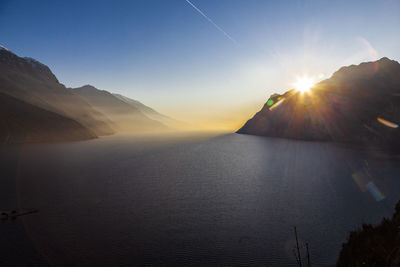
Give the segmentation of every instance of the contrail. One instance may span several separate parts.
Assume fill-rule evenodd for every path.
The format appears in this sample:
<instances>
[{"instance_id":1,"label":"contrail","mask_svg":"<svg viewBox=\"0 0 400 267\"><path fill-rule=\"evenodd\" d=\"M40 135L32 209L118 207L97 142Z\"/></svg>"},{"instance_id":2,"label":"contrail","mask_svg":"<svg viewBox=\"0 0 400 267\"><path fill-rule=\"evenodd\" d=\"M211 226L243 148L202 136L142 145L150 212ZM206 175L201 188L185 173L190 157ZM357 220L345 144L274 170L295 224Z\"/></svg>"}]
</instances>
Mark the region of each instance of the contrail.
<instances>
[{"instance_id":1,"label":"contrail","mask_svg":"<svg viewBox=\"0 0 400 267\"><path fill-rule=\"evenodd\" d=\"M188 0L184 0L190 5L199 13L206 19L216 28L221 32L229 39L235 44L238 45L238 42L233 38L226 32L220 27L211 19L206 15L190 1Z\"/></svg>"}]
</instances>

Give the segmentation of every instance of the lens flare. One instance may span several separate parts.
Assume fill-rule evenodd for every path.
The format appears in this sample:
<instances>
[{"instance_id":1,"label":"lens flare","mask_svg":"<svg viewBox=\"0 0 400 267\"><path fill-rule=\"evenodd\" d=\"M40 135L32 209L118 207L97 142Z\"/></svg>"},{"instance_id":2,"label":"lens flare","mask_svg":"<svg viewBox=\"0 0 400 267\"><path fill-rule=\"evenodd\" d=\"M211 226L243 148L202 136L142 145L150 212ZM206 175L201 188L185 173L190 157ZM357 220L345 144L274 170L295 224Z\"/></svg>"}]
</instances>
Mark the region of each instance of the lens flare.
<instances>
[{"instance_id":1,"label":"lens flare","mask_svg":"<svg viewBox=\"0 0 400 267\"><path fill-rule=\"evenodd\" d=\"M377 121L386 126L392 128L399 128L399 125L397 124L386 120L378 117L377 120Z\"/></svg>"},{"instance_id":2,"label":"lens flare","mask_svg":"<svg viewBox=\"0 0 400 267\"><path fill-rule=\"evenodd\" d=\"M373 182L371 182L366 185L368 186L366 186L371 195L375 198L376 201L382 201L385 197L385 196L376 186Z\"/></svg>"},{"instance_id":3,"label":"lens flare","mask_svg":"<svg viewBox=\"0 0 400 267\"><path fill-rule=\"evenodd\" d=\"M297 77L297 79L295 83L293 84L296 90L300 91L301 93L305 93L309 92L311 88L315 83L315 82L311 77L305 76L301 76L303 77Z\"/></svg>"},{"instance_id":4,"label":"lens flare","mask_svg":"<svg viewBox=\"0 0 400 267\"><path fill-rule=\"evenodd\" d=\"M285 98L281 98L281 99L271 106L269 108L270 111L274 110L276 108L284 102Z\"/></svg>"}]
</instances>

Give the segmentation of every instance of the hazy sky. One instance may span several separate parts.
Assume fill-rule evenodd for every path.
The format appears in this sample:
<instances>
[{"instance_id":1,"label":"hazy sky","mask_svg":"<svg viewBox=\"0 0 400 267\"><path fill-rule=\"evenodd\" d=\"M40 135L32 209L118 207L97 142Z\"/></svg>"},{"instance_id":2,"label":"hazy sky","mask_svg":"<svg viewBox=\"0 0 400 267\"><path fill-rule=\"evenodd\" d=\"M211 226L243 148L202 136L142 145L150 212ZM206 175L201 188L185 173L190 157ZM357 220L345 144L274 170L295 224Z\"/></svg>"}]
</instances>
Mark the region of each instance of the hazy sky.
<instances>
[{"instance_id":1,"label":"hazy sky","mask_svg":"<svg viewBox=\"0 0 400 267\"><path fill-rule=\"evenodd\" d=\"M306 74L316 77L321 74L330 75L341 66L358 63L385 56L400 61L400 1L284 1L250 0L192 0L90 1L36 1L0 0L0 44L20 55L33 57L49 66L63 84L69 87L91 84L101 89L117 92L138 100L170 116L195 123L231 128L238 127L256 111L260 109L271 93L281 93L291 88L296 76Z\"/></svg>"}]
</instances>

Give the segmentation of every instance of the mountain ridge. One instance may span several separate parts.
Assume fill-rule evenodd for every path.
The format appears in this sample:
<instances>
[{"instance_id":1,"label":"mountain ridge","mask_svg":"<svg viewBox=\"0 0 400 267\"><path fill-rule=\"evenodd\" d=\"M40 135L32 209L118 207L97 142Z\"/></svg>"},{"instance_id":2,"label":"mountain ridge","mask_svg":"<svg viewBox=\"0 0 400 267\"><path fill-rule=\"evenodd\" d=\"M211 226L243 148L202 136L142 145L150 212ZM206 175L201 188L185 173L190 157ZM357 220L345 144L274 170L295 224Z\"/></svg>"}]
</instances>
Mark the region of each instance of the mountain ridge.
<instances>
[{"instance_id":1,"label":"mountain ridge","mask_svg":"<svg viewBox=\"0 0 400 267\"><path fill-rule=\"evenodd\" d=\"M172 118L160 113L152 108L147 106L139 101L122 95L121 94L113 93L114 97L115 96L126 103L138 109L139 110L145 115L151 119L158 121L170 127L176 128L182 125L182 123Z\"/></svg>"},{"instance_id":2,"label":"mountain ridge","mask_svg":"<svg viewBox=\"0 0 400 267\"><path fill-rule=\"evenodd\" d=\"M282 94L272 94L262 109L258 112L239 129L236 133L288 138L293 139L330 141L366 144L373 144L389 148L393 145L399 147L399 131L385 125L382 121L394 122L397 126L400 119L400 63L385 57L373 62L366 62L341 68L329 78L314 85L310 92L303 94L293 89Z\"/></svg>"},{"instance_id":3,"label":"mountain ridge","mask_svg":"<svg viewBox=\"0 0 400 267\"><path fill-rule=\"evenodd\" d=\"M60 83L49 67L33 58L27 57L20 57L5 47L0 46L0 102L4 104L0 109L3 113L0 122L3 126L0 132L0 142L34 142L84 140L126 131L130 132L160 130L168 128L161 123L148 117L134 106L124 101L107 91L98 89L90 85L86 85L75 90L66 87ZM140 104L148 110L155 111L139 102L120 95L120 98L125 98ZM107 100L101 104L96 102L101 98ZM33 114L22 116L28 112ZM38 128L31 120L37 123ZM9 104L15 102L15 106Z\"/></svg>"},{"instance_id":4,"label":"mountain ridge","mask_svg":"<svg viewBox=\"0 0 400 267\"><path fill-rule=\"evenodd\" d=\"M111 93L105 90L101 90L91 85L86 85L78 88L71 88L71 91L81 97L96 109L103 113L115 123L117 130L125 132L134 131L142 131L161 130L166 129L166 126L159 122L149 118L138 109L135 107L121 100Z\"/></svg>"},{"instance_id":5,"label":"mountain ridge","mask_svg":"<svg viewBox=\"0 0 400 267\"><path fill-rule=\"evenodd\" d=\"M111 134L115 132L109 125L109 121L105 116L93 108L85 101L68 90L64 85L60 83L56 77L47 66L33 59L20 57L8 50L0 49L0 91L21 100L25 102L41 108L75 120L85 127L89 129L98 136Z\"/></svg>"}]
</instances>

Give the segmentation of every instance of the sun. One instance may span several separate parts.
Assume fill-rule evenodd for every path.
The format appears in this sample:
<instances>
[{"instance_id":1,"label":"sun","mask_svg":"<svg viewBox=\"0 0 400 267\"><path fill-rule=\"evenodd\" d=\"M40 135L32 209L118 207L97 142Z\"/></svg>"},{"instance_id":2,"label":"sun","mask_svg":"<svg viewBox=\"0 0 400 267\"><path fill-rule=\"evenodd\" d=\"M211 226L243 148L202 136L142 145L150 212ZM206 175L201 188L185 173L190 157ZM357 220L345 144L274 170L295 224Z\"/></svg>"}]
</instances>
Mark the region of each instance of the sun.
<instances>
[{"instance_id":1,"label":"sun","mask_svg":"<svg viewBox=\"0 0 400 267\"><path fill-rule=\"evenodd\" d=\"M305 76L301 76L303 77L297 77L296 82L293 84L296 90L300 91L301 93L305 93L309 92L311 88L315 83L315 82L311 77Z\"/></svg>"}]
</instances>

